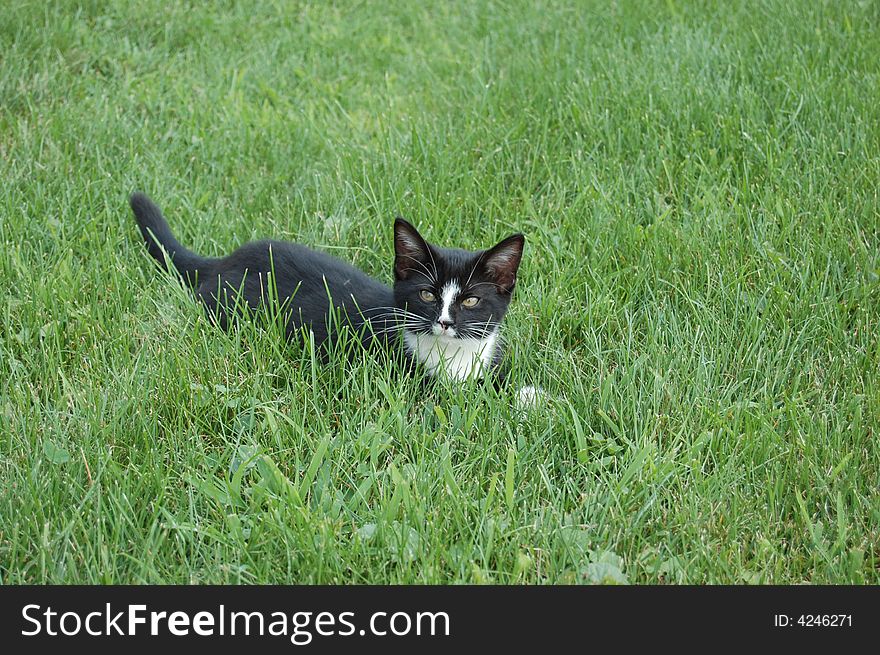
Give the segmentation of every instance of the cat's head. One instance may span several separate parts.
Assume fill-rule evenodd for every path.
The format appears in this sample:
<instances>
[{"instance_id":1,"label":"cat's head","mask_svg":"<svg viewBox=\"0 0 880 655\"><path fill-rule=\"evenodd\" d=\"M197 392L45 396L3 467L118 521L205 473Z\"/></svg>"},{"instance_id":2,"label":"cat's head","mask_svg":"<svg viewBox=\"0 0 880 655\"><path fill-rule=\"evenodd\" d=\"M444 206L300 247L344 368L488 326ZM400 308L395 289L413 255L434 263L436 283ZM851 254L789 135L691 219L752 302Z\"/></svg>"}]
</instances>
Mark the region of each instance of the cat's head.
<instances>
[{"instance_id":1,"label":"cat's head","mask_svg":"<svg viewBox=\"0 0 880 655\"><path fill-rule=\"evenodd\" d=\"M499 326L508 308L516 281L517 271L521 261L525 240L522 234L512 235L486 251L470 251L437 247L426 242L414 227L399 217L394 224L395 259L394 266L395 283L394 294L396 306L405 312L405 328L412 333L459 339L482 339L491 335Z\"/></svg>"}]
</instances>

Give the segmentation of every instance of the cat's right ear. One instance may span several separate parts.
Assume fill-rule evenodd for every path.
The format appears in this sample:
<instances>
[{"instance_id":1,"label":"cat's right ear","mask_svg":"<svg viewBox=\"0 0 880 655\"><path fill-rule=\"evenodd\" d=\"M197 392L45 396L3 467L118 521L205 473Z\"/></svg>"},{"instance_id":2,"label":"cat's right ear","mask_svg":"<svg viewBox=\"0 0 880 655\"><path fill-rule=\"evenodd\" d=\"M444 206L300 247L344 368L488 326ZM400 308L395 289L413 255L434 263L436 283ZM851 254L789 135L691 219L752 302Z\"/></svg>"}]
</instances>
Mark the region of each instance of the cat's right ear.
<instances>
[{"instance_id":1,"label":"cat's right ear","mask_svg":"<svg viewBox=\"0 0 880 655\"><path fill-rule=\"evenodd\" d=\"M415 228L408 222L401 217L397 217L394 224L395 262L394 266L395 278L399 280L405 280L414 272L420 272L424 274L428 267L431 257L428 245Z\"/></svg>"}]
</instances>

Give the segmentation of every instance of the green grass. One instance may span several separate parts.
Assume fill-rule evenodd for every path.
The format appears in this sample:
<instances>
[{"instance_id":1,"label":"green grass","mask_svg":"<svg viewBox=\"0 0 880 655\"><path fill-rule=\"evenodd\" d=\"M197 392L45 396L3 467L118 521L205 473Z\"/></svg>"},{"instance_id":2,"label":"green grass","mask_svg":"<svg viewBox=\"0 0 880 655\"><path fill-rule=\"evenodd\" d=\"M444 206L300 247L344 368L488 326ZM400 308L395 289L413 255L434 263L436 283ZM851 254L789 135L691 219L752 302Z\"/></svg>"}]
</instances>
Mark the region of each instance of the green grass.
<instances>
[{"instance_id":1,"label":"green grass","mask_svg":"<svg viewBox=\"0 0 880 655\"><path fill-rule=\"evenodd\" d=\"M252 3L125 2L41 3L13 0L0 7L0 583L454 583L565 583L622 577L637 583L880 583L880 347L880 10L875 2L634 2ZM514 355L514 378L542 385L553 398L523 417L501 396L474 385L425 393L368 358L315 365L311 350L249 325L229 335L212 328L190 297L152 265L138 237L126 198L136 188L155 196L181 240L208 256L222 254L252 238L271 236L315 245L390 280L391 222L399 212L436 243L484 248L514 230L527 233L527 251L506 336Z\"/></svg>"}]
</instances>

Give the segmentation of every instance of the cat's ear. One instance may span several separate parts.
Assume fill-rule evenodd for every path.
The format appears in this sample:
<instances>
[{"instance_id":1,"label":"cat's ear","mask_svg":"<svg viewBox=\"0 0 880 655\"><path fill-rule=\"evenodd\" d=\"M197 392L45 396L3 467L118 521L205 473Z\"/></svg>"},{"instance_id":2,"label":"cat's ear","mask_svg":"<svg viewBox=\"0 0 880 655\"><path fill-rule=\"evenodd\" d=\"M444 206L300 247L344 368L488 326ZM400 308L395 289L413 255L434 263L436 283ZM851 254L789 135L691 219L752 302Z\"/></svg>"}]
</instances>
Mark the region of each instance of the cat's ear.
<instances>
[{"instance_id":1,"label":"cat's ear","mask_svg":"<svg viewBox=\"0 0 880 655\"><path fill-rule=\"evenodd\" d=\"M482 264L484 269L498 286L499 292L510 293L515 285L517 272L521 261L525 242L525 237L521 234L515 234L505 239L492 248L486 251L481 258Z\"/></svg>"},{"instance_id":2,"label":"cat's ear","mask_svg":"<svg viewBox=\"0 0 880 655\"><path fill-rule=\"evenodd\" d=\"M419 271L423 273L428 270L428 262L432 261L428 244L411 224L402 218L397 216L394 225L395 262L394 266L395 278L400 280L407 279L413 271Z\"/></svg>"}]
</instances>

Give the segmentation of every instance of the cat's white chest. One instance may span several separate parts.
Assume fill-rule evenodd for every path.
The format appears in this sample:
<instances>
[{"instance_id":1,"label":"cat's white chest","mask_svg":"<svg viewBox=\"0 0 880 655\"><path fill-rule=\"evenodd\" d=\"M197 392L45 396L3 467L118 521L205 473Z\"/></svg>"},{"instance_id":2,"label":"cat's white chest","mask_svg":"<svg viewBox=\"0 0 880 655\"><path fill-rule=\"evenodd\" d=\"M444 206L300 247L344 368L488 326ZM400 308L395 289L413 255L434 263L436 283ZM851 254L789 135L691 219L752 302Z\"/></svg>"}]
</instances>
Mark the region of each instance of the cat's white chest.
<instances>
[{"instance_id":1,"label":"cat's white chest","mask_svg":"<svg viewBox=\"0 0 880 655\"><path fill-rule=\"evenodd\" d=\"M435 375L442 371L456 379L463 380L473 377L481 377L491 364L494 357L497 339L497 331L482 339L460 339L443 336L417 334L407 331L403 333L405 344L408 352L427 368L430 375Z\"/></svg>"}]
</instances>

